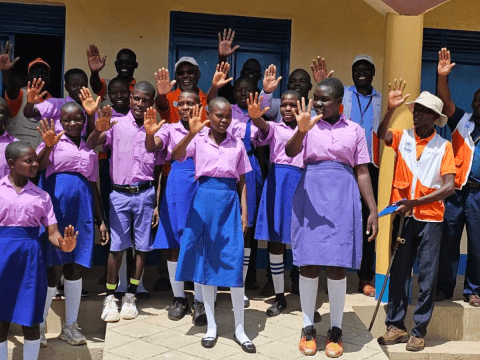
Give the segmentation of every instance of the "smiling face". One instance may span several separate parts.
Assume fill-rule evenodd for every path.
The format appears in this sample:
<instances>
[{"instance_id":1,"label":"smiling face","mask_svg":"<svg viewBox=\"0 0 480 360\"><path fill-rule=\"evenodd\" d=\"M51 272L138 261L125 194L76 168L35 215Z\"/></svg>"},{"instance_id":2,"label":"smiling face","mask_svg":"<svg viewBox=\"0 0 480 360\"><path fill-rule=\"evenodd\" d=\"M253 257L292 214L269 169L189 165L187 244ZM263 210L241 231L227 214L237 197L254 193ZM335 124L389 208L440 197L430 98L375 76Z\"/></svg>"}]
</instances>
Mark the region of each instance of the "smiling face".
<instances>
[{"instance_id":1,"label":"smiling face","mask_svg":"<svg viewBox=\"0 0 480 360\"><path fill-rule=\"evenodd\" d=\"M232 120L232 116L231 105L227 103L221 102L213 103L211 102L209 106L209 113L210 125L212 129L219 133L226 133L229 126Z\"/></svg>"},{"instance_id":2,"label":"smiling face","mask_svg":"<svg viewBox=\"0 0 480 360\"><path fill-rule=\"evenodd\" d=\"M128 108L129 104L129 98L130 92L128 87L126 83L118 82L113 83L115 84L109 84L109 89L108 94L113 107L115 110L120 111L123 109Z\"/></svg>"},{"instance_id":3,"label":"smiling face","mask_svg":"<svg viewBox=\"0 0 480 360\"><path fill-rule=\"evenodd\" d=\"M27 147L23 152L23 153L14 160L9 158L8 162L11 172L23 177L34 178L37 174L38 169L39 165L37 159L37 155L35 151L32 147Z\"/></svg>"},{"instance_id":4,"label":"smiling face","mask_svg":"<svg viewBox=\"0 0 480 360\"><path fill-rule=\"evenodd\" d=\"M153 106L154 102L154 98L151 93L134 88L132 91L130 98L130 108L136 120L137 119L144 119L144 114L149 107Z\"/></svg>"},{"instance_id":5,"label":"smiling face","mask_svg":"<svg viewBox=\"0 0 480 360\"><path fill-rule=\"evenodd\" d=\"M309 91L312 89L312 85L311 80L309 74L305 71L301 69L296 69L298 70L293 71L289 77L287 86L288 90L293 90L297 91L300 95L306 99L308 98Z\"/></svg>"},{"instance_id":6,"label":"smiling face","mask_svg":"<svg viewBox=\"0 0 480 360\"><path fill-rule=\"evenodd\" d=\"M420 104L415 103L413 113L413 121L415 129L422 128L433 128L434 122L440 117L437 113L430 109Z\"/></svg>"},{"instance_id":7,"label":"smiling face","mask_svg":"<svg viewBox=\"0 0 480 360\"><path fill-rule=\"evenodd\" d=\"M333 90L329 87L324 85L320 85L316 87L314 93L313 102L313 107L315 111L318 115L322 114L323 118L322 119L327 121L328 119L337 117L339 114L339 106L342 102L342 98L335 98L332 94Z\"/></svg>"},{"instance_id":8,"label":"smiling face","mask_svg":"<svg viewBox=\"0 0 480 360\"><path fill-rule=\"evenodd\" d=\"M85 122L85 116L83 112L80 108L76 107L65 107L61 109L60 121L62 126L66 133L70 137L79 137L83 129Z\"/></svg>"},{"instance_id":9,"label":"smiling face","mask_svg":"<svg viewBox=\"0 0 480 360\"><path fill-rule=\"evenodd\" d=\"M244 64L241 71L241 77L251 78L250 79L254 82L255 86L261 78L262 76L260 63L255 59L248 59Z\"/></svg>"},{"instance_id":10,"label":"smiling face","mask_svg":"<svg viewBox=\"0 0 480 360\"><path fill-rule=\"evenodd\" d=\"M240 108L244 109L248 109L247 99L249 99L250 95L255 93L256 87L252 80L248 78L242 78L236 81L233 95L236 102Z\"/></svg>"},{"instance_id":11,"label":"smiling face","mask_svg":"<svg viewBox=\"0 0 480 360\"><path fill-rule=\"evenodd\" d=\"M184 121L188 122L189 119L192 115L195 105L200 103L198 96L195 96L195 94L188 92L186 92L179 95L177 107L181 120Z\"/></svg>"},{"instance_id":12,"label":"smiling face","mask_svg":"<svg viewBox=\"0 0 480 360\"><path fill-rule=\"evenodd\" d=\"M80 95L81 93L80 91L82 87L88 87L88 79L86 75L84 74L73 74L68 77L68 78L65 84L65 88L71 98L75 100L77 103L81 103Z\"/></svg>"},{"instance_id":13,"label":"smiling face","mask_svg":"<svg viewBox=\"0 0 480 360\"><path fill-rule=\"evenodd\" d=\"M175 72L175 78L179 87L181 91L188 90L193 90L197 88L198 82L200 78L200 72L198 68L194 65L187 62L182 62L184 63L179 64Z\"/></svg>"},{"instance_id":14,"label":"smiling face","mask_svg":"<svg viewBox=\"0 0 480 360\"><path fill-rule=\"evenodd\" d=\"M373 65L367 61L362 60L355 63L352 68L352 76L354 84L357 88L361 88L370 87L372 83L373 79L375 75L375 69Z\"/></svg>"},{"instance_id":15,"label":"smiling face","mask_svg":"<svg viewBox=\"0 0 480 360\"><path fill-rule=\"evenodd\" d=\"M119 53L115 62L115 67L118 74L120 76L127 80L127 83L131 81L133 77L135 69L139 66L131 54L125 53Z\"/></svg>"},{"instance_id":16,"label":"smiling face","mask_svg":"<svg viewBox=\"0 0 480 360\"><path fill-rule=\"evenodd\" d=\"M295 111L297 108L297 101L301 99L297 96L293 94L284 94L281 100L280 108L280 112L285 123L290 123L296 121Z\"/></svg>"}]
</instances>

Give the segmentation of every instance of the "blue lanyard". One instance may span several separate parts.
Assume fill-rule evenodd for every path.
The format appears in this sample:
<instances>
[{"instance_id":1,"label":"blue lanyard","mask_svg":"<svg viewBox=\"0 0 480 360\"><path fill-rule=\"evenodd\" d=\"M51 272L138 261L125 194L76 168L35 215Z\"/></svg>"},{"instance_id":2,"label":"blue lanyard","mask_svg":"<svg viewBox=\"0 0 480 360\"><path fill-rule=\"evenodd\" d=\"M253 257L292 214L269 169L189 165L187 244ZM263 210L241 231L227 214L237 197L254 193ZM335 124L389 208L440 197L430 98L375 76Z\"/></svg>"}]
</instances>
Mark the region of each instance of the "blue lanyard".
<instances>
[{"instance_id":1,"label":"blue lanyard","mask_svg":"<svg viewBox=\"0 0 480 360\"><path fill-rule=\"evenodd\" d=\"M250 118L247 122L246 126L245 135L243 139L244 145L247 152L250 152L251 148L252 150L251 137L251 120Z\"/></svg>"},{"instance_id":2,"label":"blue lanyard","mask_svg":"<svg viewBox=\"0 0 480 360\"><path fill-rule=\"evenodd\" d=\"M357 97L357 101L359 108L361 119L361 124L363 124L364 120L364 116L371 104L372 103L373 95L371 96L370 97L369 101L367 105L363 111L362 108L359 95L357 94L359 93L355 93L356 97Z\"/></svg>"}]
</instances>

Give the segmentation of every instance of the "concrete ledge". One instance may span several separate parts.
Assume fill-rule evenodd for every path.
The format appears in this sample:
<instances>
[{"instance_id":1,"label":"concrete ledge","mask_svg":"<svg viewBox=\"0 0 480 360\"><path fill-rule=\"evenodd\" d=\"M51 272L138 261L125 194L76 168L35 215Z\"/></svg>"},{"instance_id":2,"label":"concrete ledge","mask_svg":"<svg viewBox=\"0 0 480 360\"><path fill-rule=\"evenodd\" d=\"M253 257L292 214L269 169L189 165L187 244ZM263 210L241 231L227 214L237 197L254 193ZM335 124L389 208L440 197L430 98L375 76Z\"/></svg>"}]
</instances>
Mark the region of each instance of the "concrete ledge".
<instances>
[{"instance_id":1,"label":"concrete ledge","mask_svg":"<svg viewBox=\"0 0 480 360\"><path fill-rule=\"evenodd\" d=\"M413 352L405 350L405 344L398 344L390 346L381 346L389 358L393 360L449 360L453 359L458 360L480 360L480 344L476 342L456 341L443 342L437 341L426 341L426 346L424 350L420 352Z\"/></svg>"}]
</instances>

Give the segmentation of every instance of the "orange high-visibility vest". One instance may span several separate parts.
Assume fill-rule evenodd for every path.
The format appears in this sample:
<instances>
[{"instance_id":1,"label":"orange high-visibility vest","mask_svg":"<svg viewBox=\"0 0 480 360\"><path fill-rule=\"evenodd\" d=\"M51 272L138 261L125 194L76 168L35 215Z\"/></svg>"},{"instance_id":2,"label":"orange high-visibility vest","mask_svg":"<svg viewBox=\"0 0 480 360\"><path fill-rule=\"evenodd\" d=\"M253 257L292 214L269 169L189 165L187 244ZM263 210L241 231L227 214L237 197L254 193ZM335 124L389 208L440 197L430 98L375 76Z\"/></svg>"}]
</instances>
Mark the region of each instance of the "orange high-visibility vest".
<instances>
[{"instance_id":1,"label":"orange high-visibility vest","mask_svg":"<svg viewBox=\"0 0 480 360\"><path fill-rule=\"evenodd\" d=\"M460 120L452 135L452 145L454 154L456 171L455 180L455 189L461 189L466 184L471 170L473 159L475 146L470 134L474 130L475 124L471 119L472 114L466 113Z\"/></svg>"}]
</instances>

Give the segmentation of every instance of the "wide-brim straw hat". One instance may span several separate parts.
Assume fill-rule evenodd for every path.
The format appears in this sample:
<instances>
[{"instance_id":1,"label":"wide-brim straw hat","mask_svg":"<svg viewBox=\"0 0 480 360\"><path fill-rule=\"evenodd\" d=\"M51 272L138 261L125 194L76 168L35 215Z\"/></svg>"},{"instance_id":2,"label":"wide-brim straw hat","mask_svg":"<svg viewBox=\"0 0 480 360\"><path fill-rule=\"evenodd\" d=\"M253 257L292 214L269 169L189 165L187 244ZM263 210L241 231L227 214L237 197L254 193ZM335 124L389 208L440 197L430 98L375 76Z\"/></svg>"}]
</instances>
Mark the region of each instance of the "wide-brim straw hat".
<instances>
[{"instance_id":1,"label":"wide-brim straw hat","mask_svg":"<svg viewBox=\"0 0 480 360\"><path fill-rule=\"evenodd\" d=\"M448 120L447 116L442 113L443 108L444 104L442 100L436 96L427 91L423 91L416 100L406 103L409 109L413 112L415 103L419 104L427 108L432 110L440 116L435 122L435 125L442 127L446 125Z\"/></svg>"}]
</instances>

